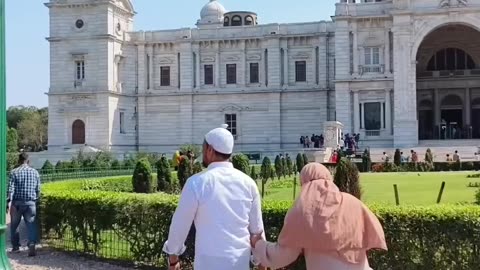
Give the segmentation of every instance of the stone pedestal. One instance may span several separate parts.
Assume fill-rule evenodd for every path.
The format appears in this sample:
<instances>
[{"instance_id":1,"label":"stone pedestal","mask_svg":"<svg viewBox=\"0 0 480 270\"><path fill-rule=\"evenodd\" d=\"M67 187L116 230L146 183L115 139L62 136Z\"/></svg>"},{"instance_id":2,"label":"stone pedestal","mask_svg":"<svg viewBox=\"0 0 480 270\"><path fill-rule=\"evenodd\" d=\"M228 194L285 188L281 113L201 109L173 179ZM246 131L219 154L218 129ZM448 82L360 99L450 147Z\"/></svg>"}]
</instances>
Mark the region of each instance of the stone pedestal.
<instances>
[{"instance_id":1,"label":"stone pedestal","mask_svg":"<svg viewBox=\"0 0 480 270\"><path fill-rule=\"evenodd\" d=\"M336 149L340 145L340 141L342 136L342 132L344 127L342 123L335 121L324 122L324 134L325 140L324 147L327 148Z\"/></svg>"}]
</instances>

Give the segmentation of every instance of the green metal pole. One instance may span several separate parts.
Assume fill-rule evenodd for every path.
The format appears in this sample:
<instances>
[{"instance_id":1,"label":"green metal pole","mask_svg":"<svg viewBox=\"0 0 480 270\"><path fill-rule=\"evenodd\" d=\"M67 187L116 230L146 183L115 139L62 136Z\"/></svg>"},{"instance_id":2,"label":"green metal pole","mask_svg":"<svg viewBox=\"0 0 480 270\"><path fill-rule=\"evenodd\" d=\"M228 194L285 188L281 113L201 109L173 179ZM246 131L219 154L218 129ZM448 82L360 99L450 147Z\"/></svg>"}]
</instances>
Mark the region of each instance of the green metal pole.
<instances>
[{"instance_id":1,"label":"green metal pole","mask_svg":"<svg viewBox=\"0 0 480 270\"><path fill-rule=\"evenodd\" d=\"M6 46L5 37L5 0L0 0L0 211L2 211L0 215L0 269L5 270L11 269L11 267L6 252L6 212L5 214L6 206L7 180L6 173L6 95L6 65L5 44Z\"/></svg>"}]
</instances>

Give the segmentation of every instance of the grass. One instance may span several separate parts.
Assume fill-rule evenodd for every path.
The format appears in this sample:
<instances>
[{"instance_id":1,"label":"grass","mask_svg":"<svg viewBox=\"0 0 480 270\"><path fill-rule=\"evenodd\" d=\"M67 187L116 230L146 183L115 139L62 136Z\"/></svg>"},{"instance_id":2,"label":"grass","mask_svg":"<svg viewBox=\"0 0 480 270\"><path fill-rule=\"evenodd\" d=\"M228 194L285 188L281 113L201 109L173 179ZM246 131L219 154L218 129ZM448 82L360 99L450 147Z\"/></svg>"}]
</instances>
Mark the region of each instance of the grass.
<instances>
[{"instance_id":1,"label":"grass","mask_svg":"<svg viewBox=\"0 0 480 270\"><path fill-rule=\"evenodd\" d=\"M458 203L473 203L476 188L468 188L467 185L476 179L466 178L471 173L465 172L444 172L442 173L370 173L362 174L360 179L363 192L363 196L362 200L367 203L395 204L393 185L397 184L399 192L400 202L401 205L428 205L435 204L437 199L442 182L445 181L446 185L441 202L453 204ZM281 180L278 184L272 181L266 186L266 200L293 200L293 178L285 180ZM297 187L297 195L299 189Z\"/></svg>"}]
</instances>

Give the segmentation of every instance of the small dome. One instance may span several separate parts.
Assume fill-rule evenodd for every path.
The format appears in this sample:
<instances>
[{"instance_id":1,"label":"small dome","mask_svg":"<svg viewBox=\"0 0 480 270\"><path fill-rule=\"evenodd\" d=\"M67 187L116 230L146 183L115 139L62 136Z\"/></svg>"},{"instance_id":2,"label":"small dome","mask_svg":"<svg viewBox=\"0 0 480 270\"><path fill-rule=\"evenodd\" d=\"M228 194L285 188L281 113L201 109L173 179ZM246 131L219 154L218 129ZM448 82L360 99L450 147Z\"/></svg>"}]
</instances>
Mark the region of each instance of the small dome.
<instances>
[{"instance_id":1,"label":"small dome","mask_svg":"<svg viewBox=\"0 0 480 270\"><path fill-rule=\"evenodd\" d=\"M210 2L205 5L202 9L200 15L201 19L212 19L221 20L226 12L226 10L223 5L222 5L216 0L210 0Z\"/></svg>"}]
</instances>

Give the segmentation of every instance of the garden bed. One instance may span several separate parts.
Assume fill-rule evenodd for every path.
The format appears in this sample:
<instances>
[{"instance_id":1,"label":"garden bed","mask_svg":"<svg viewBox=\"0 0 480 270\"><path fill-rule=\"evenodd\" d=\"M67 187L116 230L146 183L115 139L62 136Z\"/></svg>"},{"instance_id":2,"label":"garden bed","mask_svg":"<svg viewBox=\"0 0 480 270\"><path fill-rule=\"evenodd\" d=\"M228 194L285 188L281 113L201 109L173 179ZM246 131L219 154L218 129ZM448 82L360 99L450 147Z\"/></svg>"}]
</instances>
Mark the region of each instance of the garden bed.
<instances>
[{"instance_id":1,"label":"garden bed","mask_svg":"<svg viewBox=\"0 0 480 270\"><path fill-rule=\"evenodd\" d=\"M78 252L103 258L118 260L125 260L160 267L165 266L161 250L167 236L172 215L176 207L178 197L173 195L157 194L146 195L114 191L127 189L127 183L131 182L131 177L120 177L115 180L88 180L88 185L83 180L44 184L41 206L42 225L44 240L54 248ZM378 215L385 228L389 252L374 252L370 254L372 268L377 269L401 270L410 269L450 269L477 270L480 263L480 251L478 247L480 240L480 207L472 206L456 206L450 205L427 207L400 207L371 205L372 210ZM265 227L269 239L275 240L282 226L286 212L291 205L291 201L285 202L265 201L263 206ZM189 248L183 259L191 262L193 258L193 234L187 240ZM288 269L305 269L297 264Z\"/></svg>"}]
</instances>

